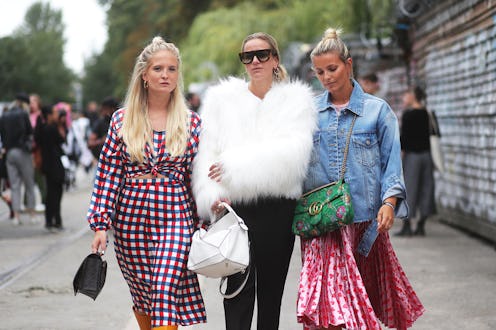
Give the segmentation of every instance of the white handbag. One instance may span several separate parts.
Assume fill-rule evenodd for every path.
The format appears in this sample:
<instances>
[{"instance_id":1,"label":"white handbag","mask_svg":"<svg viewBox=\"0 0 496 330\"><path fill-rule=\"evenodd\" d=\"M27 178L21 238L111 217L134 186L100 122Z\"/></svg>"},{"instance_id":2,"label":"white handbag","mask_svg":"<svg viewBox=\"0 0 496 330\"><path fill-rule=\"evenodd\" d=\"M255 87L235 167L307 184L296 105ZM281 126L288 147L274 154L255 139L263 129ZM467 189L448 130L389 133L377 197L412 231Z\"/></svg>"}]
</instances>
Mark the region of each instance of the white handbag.
<instances>
[{"instance_id":1,"label":"white handbag","mask_svg":"<svg viewBox=\"0 0 496 330\"><path fill-rule=\"evenodd\" d=\"M208 277L217 278L225 277L240 272L244 272L249 264L249 249L248 228L243 221L227 203L221 203L229 212L211 224L206 231L202 228L196 231L193 236L187 266L188 269L194 272Z\"/></svg>"}]
</instances>

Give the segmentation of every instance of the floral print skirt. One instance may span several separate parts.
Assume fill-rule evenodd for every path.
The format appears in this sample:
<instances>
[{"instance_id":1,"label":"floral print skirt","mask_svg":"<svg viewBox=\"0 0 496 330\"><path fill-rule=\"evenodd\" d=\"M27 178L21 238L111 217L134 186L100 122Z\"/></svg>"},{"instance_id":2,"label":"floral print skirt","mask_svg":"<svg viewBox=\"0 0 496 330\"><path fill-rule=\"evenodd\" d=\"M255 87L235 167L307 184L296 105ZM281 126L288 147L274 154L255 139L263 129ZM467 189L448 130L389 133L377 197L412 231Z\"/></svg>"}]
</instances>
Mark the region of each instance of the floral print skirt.
<instances>
[{"instance_id":1,"label":"floral print skirt","mask_svg":"<svg viewBox=\"0 0 496 330\"><path fill-rule=\"evenodd\" d=\"M311 329L340 325L347 329L381 329L381 323L390 328L405 329L411 327L414 321L423 314L424 308L411 286L399 262L391 244L388 233L380 233L367 258L359 254L356 250L362 236L370 222L364 222L347 226L321 237L301 241L303 263L298 294L297 314L298 322L303 323L306 329Z\"/></svg>"}]
</instances>

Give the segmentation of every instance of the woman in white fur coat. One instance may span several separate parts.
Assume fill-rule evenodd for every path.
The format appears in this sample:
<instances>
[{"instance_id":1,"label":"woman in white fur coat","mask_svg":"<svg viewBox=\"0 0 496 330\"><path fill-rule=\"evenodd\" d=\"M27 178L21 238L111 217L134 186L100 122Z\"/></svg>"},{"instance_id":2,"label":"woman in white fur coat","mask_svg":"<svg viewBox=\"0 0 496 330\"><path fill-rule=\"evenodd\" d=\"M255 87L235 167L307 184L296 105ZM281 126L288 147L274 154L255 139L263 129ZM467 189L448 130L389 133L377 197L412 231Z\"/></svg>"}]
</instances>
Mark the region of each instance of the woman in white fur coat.
<instances>
[{"instance_id":1,"label":"woman in white fur coat","mask_svg":"<svg viewBox=\"0 0 496 330\"><path fill-rule=\"evenodd\" d=\"M259 32L246 37L242 44L240 59L245 66L249 81L231 77L208 90L200 112L203 124L198 153L194 163L193 176L193 190L200 217L208 219L222 211L219 206L220 201L227 201L244 220L249 228L251 248L251 269L248 282L242 292L234 298L224 300L226 330L250 329L256 295L257 305L258 329L278 329L281 300L295 237L290 231L296 199L300 196L312 149L312 134L317 121L311 89L301 82L288 82L286 73L280 64L280 56L276 41L271 35ZM236 274L228 278L228 292L235 290L244 279L242 274Z\"/></svg>"}]
</instances>

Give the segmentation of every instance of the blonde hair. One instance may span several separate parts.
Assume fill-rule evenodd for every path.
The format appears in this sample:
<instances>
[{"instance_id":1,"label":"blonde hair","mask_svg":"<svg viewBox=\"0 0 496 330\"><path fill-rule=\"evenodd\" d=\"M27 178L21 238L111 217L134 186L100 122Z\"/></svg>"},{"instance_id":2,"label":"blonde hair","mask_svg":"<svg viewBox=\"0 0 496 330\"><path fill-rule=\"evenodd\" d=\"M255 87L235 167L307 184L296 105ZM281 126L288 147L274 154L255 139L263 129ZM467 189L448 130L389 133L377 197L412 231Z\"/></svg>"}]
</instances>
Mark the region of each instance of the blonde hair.
<instances>
[{"instance_id":1,"label":"blonde hair","mask_svg":"<svg viewBox=\"0 0 496 330\"><path fill-rule=\"evenodd\" d=\"M144 162L144 148L146 144L153 145L152 137L153 131L148 117L147 90L144 85L142 77L150 65L150 60L154 54L165 49L177 57L179 74L177 86L172 93L168 106L168 111L166 127L166 144L168 152L173 156L177 156L182 154L186 148L189 125L188 119L189 113L182 91L182 76L180 68L181 60L178 48L172 43L165 42L162 38L157 36L153 38L152 42L146 46L136 60L133 72L124 103L125 110L122 128L122 137L132 161Z\"/></svg>"},{"instance_id":2,"label":"blonde hair","mask_svg":"<svg viewBox=\"0 0 496 330\"><path fill-rule=\"evenodd\" d=\"M262 32L257 32L247 36L243 41L241 47L241 51L244 51L244 47L247 42L254 39L259 39L264 41L268 43L272 51L272 55L278 59L278 64L276 73L273 70L273 78L276 82L280 82L288 79L288 75L286 70L283 65L282 67L280 54L277 42L274 37L266 33Z\"/></svg>"},{"instance_id":3,"label":"blonde hair","mask_svg":"<svg viewBox=\"0 0 496 330\"><path fill-rule=\"evenodd\" d=\"M324 32L324 36L322 38L314 48L310 55L312 61L315 56L317 56L332 52L339 54L340 59L345 62L352 57L346 45L340 37L342 30L333 28L329 28Z\"/></svg>"}]
</instances>

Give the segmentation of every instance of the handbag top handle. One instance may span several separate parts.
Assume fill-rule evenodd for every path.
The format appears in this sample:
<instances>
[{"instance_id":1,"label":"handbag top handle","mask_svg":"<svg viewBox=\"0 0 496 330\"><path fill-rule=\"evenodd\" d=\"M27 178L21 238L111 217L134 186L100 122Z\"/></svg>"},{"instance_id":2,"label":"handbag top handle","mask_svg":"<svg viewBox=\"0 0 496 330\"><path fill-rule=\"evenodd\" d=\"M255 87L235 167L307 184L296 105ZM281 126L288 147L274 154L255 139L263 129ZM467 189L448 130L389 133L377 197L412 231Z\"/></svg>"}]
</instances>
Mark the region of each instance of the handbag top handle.
<instances>
[{"instance_id":1,"label":"handbag top handle","mask_svg":"<svg viewBox=\"0 0 496 330\"><path fill-rule=\"evenodd\" d=\"M347 154L348 156L349 145L352 133L353 127L355 123L357 116L356 114L355 114L348 133L347 135L347 139L344 153L342 166L341 169L340 177L339 179L340 181L344 179L344 175L346 170Z\"/></svg>"}]
</instances>

